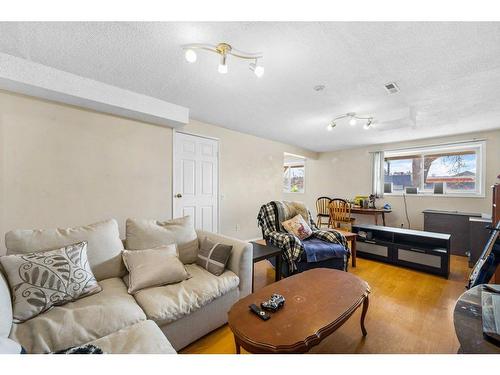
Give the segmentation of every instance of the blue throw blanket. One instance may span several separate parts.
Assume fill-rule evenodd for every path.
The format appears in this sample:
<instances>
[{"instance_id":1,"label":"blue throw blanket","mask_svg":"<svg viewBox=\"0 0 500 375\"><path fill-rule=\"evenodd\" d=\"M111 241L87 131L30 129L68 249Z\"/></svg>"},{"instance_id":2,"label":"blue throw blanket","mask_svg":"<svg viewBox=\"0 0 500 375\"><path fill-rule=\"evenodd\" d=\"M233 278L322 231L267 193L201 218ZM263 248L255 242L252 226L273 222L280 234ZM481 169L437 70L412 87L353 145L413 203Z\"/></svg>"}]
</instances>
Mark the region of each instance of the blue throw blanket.
<instances>
[{"instance_id":1,"label":"blue throw blanket","mask_svg":"<svg viewBox=\"0 0 500 375\"><path fill-rule=\"evenodd\" d=\"M302 241L303 246L307 257L307 262L317 262L333 258L343 258L345 254L345 249L342 245L329 242L323 241L317 238L310 238Z\"/></svg>"}]
</instances>

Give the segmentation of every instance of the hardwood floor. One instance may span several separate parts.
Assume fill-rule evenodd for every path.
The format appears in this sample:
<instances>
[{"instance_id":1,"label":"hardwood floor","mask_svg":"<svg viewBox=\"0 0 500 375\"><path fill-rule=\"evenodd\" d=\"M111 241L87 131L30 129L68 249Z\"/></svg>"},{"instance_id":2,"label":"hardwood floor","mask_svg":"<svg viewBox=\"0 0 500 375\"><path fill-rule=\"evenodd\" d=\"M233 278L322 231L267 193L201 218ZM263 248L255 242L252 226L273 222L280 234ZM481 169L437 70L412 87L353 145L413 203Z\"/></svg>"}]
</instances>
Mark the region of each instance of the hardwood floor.
<instances>
[{"instance_id":1,"label":"hardwood floor","mask_svg":"<svg viewBox=\"0 0 500 375\"><path fill-rule=\"evenodd\" d=\"M459 346L453 329L453 311L456 299L464 292L465 281L469 271L466 257L451 256L451 274L448 280L443 278L374 261L358 258L357 267L348 270L367 281L371 285L370 305L366 320L367 335L364 339L360 331L359 321L361 310L359 309L347 323L317 346L311 349L310 353L456 353ZM230 354L235 353L233 335L226 324L182 350L181 353L209 353ZM274 281L274 270L266 260L256 264L255 273L255 290Z\"/></svg>"}]
</instances>

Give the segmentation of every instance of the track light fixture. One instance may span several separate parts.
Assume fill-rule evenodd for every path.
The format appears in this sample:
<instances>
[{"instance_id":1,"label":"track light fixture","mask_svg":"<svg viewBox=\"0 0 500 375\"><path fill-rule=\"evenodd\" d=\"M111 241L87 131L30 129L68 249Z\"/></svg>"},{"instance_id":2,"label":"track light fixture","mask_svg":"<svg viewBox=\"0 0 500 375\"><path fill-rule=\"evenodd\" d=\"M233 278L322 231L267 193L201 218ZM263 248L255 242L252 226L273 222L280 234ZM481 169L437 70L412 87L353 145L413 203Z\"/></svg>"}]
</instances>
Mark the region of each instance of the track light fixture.
<instances>
[{"instance_id":1,"label":"track light fixture","mask_svg":"<svg viewBox=\"0 0 500 375\"><path fill-rule=\"evenodd\" d=\"M328 131L332 131L336 126L336 125L335 121L332 121L329 125L328 123L327 129Z\"/></svg>"},{"instance_id":2,"label":"track light fixture","mask_svg":"<svg viewBox=\"0 0 500 375\"><path fill-rule=\"evenodd\" d=\"M262 77L264 73L264 68L262 65L258 65L258 60L256 59L254 63L250 63L249 65L250 71L251 69L258 78Z\"/></svg>"},{"instance_id":3,"label":"track light fixture","mask_svg":"<svg viewBox=\"0 0 500 375\"><path fill-rule=\"evenodd\" d=\"M354 126L356 125L358 120L362 120L365 122L363 126L364 129L368 129L372 126L373 122L373 117L364 117L356 115L356 113L352 112L348 112L350 113L343 114L333 119L331 123L327 126L327 130L330 131L336 126L338 120L344 119L345 118L349 118L349 125Z\"/></svg>"},{"instance_id":4,"label":"track light fixture","mask_svg":"<svg viewBox=\"0 0 500 375\"><path fill-rule=\"evenodd\" d=\"M220 55L220 62L218 68L218 72L225 75L228 71L227 59L229 55L242 59L249 60L253 60L253 62L249 64L249 69L254 72L255 75L260 78L264 75L264 67L259 60L263 58L262 53L250 53L234 49L229 43L220 43L216 45L206 44L192 44L181 46L185 51L185 58L188 63L192 63L196 62L197 58L196 50L204 50L216 53Z\"/></svg>"},{"instance_id":5,"label":"track light fixture","mask_svg":"<svg viewBox=\"0 0 500 375\"><path fill-rule=\"evenodd\" d=\"M368 128L369 130L372 124L372 120L373 119L369 118L366 123L365 123L363 127L367 130Z\"/></svg>"}]
</instances>

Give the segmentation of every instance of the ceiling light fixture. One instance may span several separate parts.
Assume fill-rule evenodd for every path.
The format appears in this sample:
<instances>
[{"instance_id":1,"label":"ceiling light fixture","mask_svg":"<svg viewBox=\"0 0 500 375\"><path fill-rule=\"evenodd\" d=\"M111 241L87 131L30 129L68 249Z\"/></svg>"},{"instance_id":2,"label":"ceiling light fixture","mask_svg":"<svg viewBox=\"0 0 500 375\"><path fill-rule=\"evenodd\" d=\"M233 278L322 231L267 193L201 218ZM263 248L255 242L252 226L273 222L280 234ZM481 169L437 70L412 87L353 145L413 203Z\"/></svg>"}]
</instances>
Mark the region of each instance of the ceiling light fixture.
<instances>
[{"instance_id":1,"label":"ceiling light fixture","mask_svg":"<svg viewBox=\"0 0 500 375\"><path fill-rule=\"evenodd\" d=\"M333 120L327 127L328 132L329 131L332 131L335 126L336 128L336 124Z\"/></svg>"},{"instance_id":2,"label":"ceiling light fixture","mask_svg":"<svg viewBox=\"0 0 500 375\"><path fill-rule=\"evenodd\" d=\"M258 65L258 60L256 59L255 63L250 63L249 67L254 73L259 78L263 76L264 72L264 68L262 65Z\"/></svg>"},{"instance_id":3,"label":"ceiling light fixture","mask_svg":"<svg viewBox=\"0 0 500 375\"><path fill-rule=\"evenodd\" d=\"M370 117L364 125L363 128L367 130L371 128L372 123L372 119Z\"/></svg>"},{"instance_id":4,"label":"ceiling light fixture","mask_svg":"<svg viewBox=\"0 0 500 375\"><path fill-rule=\"evenodd\" d=\"M373 117L364 117L356 115L356 113L352 112L348 112L350 113L343 114L333 119L331 123L327 126L327 130L331 131L336 125L337 121L345 118L349 118L349 125L354 126L356 125L358 120L360 120L364 121L363 129L368 129L372 126L373 122Z\"/></svg>"},{"instance_id":5,"label":"ceiling light fixture","mask_svg":"<svg viewBox=\"0 0 500 375\"><path fill-rule=\"evenodd\" d=\"M249 69L253 71L256 76L260 78L264 75L264 67L261 62L263 55L262 53L250 53L234 49L229 43L220 43L216 45L206 44L192 44L181 46L185 51L185 57L188 63L193 63L197 60L196 50L204 50L216 53L220 55L220 62L218 68L219 73L224 74L228 73L227 57L230 55L242 59L255 61L249 64Z\"/></svg>"}]
</instances>

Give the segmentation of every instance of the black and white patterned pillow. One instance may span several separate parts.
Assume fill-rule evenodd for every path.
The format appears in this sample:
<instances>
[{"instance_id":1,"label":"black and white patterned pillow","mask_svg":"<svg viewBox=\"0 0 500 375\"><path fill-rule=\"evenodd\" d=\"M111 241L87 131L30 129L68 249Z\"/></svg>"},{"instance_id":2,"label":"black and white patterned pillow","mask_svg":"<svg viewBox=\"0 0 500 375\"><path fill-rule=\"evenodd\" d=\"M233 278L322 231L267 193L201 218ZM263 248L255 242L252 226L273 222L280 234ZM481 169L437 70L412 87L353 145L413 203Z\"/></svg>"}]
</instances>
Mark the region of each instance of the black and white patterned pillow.
<instances>
[{"instance_id":1,"label":"black and white patterned pillow","mask_svg":"<svg viewBox=\"0 0 500 375\"><path fill-rule=\"evenodd\" d=\"M201 244L198 254L196 264L204 268L211 273L219 277L224 271L226 265L231 253L233 247L229 245L225 245L220 243L214 243L206 237Z\"/></svg>"},{"instance_id":2,"label":"black and white patterned pillow","mask_svg":"<svg viewBox=\"0 0 500 375\"><path fill-rule=\"evenodd\" d=\"M97 346L92 344L87 344L85 345L77 346L54 352L51 354L104 354L103 350Z\"/></svg>"},{"instance_id":3,"label":"black and white patterned pillow","mask_svg":"<svg viewBox=\"0 0 500 375\"><path fill-rule=\"evenodd\" d=\"M81 242L76 244L69 245L58 249L34 253L9 255L0 257L0 262L6 274L13 298L13 322L23 322L55 306L64 304L101 291L88 262L87 255L87 242Z\"/></svg>"}]
</instances>

